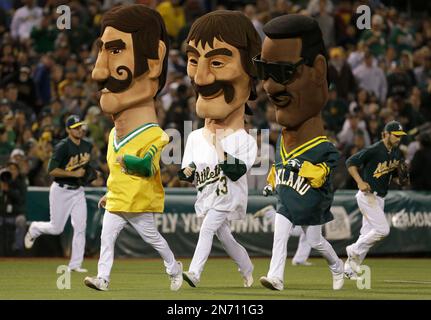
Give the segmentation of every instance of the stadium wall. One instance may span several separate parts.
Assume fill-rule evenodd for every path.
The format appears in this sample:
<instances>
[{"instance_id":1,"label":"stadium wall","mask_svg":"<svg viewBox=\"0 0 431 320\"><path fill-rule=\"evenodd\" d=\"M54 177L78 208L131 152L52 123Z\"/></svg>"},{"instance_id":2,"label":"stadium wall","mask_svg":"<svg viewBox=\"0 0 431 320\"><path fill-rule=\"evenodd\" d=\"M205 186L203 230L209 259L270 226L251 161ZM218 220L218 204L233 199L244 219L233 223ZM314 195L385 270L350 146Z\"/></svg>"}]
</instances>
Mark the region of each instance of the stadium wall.
<instances>
[{"instance_id":1,"label":"stadium wall","mask_svg":"<svg viewBox=\"0 0 431 320\"><path fill-rule=\"evenodd\" d=\"M371 249L370 255L393 255L408 254L427 255L431 254L431 192L392 191L386 196L385 211L391 231L388 237ZM199 231L202 220L196 217L194 210L195 193L193 189L167 189L164 215L157 215L157 222L158 228L168 242L177 257L192 257L198 239ZM276 203L275 198L271 197L266 198L255 193L250 193L248 200L248 211L247 218L243 221L232 221L231 226L235 237L247 250L251 256L271 256L273 229L273 223L267 218L253 218L253 213L268 205ZM324 226L324 234L339 255L345 255L345 247L355 241L359 236L362 216L359 210L354 196L357 191L349 190L341 190L336 192L335 198L331 210L335 219ZM97 202L105 192L105 188L87 188L86 193L88 210L86 256L97 256L100 248L100 237L103 214L103 210L97 208ZM157 257L157 253L139 237L133 228L127 226L121 233L117 241L115 253L117 257ZM48 188L29 187L27 203L27 217L29 221L49 221ZM69 221L63 234L58 237L48 236L50 241L59 241L63 250L63 255L69 255L70 251L72 235L72 229ZM211 256L227 256L220 242L215 238ZM49 256L56 255L52 251L52 246L39 247L32 254L38 256ZM288 254L293 255L296 249L298 238L291 237L288 247ZM48 243L46 239L40 243Z\"/></svg>"}]
</instances>

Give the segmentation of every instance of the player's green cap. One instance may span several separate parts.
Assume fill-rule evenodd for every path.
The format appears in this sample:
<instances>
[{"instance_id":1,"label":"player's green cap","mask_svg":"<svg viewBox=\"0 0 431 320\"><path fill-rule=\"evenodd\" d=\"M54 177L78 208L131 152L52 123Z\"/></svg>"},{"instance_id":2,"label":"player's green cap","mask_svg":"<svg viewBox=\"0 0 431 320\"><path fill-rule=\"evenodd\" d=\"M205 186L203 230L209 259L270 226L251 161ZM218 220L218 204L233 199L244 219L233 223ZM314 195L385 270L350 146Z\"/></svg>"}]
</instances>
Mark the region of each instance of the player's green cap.
<instances>
[{"instance_id":1,"label":"player's green cap","mask_svg":"<svg viewBox=\"0 0 431 320\"><path fill-rule=\"evenodd\" d=\"M386 132L391 133L397 136L400 136L407 135L405 131L404 133L402 126L399 122L395 121L390 121L385 125L384 130Z\"/></svg>"},{"instance_id":2,"label":"player's green cap","mask_svg":"<svg viewBox=\"0 0 431 320\"><path fill-rule=\"evenodd\" d=\"M70 115L66 120L66 127L72 129L76 128L84 124L85 124L80 118L78 115Z\"/></svg>"}]
</instances>

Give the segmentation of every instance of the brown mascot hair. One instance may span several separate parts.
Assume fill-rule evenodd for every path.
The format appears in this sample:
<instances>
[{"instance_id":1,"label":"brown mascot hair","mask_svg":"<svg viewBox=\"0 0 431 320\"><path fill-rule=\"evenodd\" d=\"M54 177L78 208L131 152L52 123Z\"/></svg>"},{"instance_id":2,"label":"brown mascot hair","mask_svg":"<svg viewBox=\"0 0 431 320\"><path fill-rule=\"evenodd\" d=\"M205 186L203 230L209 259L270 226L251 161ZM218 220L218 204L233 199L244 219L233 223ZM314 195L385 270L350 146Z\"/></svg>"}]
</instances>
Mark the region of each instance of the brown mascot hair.
<instances>
[{"instance_id":1,"label":"brown mascot hair","mask_svg":"<svg viewBox=\"0 0 431 320\"><path fill-rule=\"evenodd\" d=\"M240 53L242 66L247 74L254 80L257 76L256 69L251 59L260 53L261 47L261 40L251 21L243 14L237 11L218 10L205 15L197 19L192 26L185 42L194 41L196 45L200 42L204 48L208 44L212 49L214 38L227 43L238 49ZM253 83L251 86L250 100L254 100L256 97L255 85Z\"/></svg>"},{"instance_id":2,"label":"brown mascot hair","mask_svg":"<svg viewBox=\"0 0 431 320\"><path fill-rule=\"evenodd\" d=\"M131 33L133 43L135 67L134 73L134 77L138 77L148 71L148 64L147 59L158 59L158 52L159 40L165 43L167 51L163 60L162 74L159 77L159 88L156 95L161 91L164 86L166 81L169 46L169 41L165 25L162 18L158 12L143 5L135 4L136 5L118 6L113 8L104 14L101 25L101 31L102 35L108 25L122 32Z\"/></svg>"}]
</instances>

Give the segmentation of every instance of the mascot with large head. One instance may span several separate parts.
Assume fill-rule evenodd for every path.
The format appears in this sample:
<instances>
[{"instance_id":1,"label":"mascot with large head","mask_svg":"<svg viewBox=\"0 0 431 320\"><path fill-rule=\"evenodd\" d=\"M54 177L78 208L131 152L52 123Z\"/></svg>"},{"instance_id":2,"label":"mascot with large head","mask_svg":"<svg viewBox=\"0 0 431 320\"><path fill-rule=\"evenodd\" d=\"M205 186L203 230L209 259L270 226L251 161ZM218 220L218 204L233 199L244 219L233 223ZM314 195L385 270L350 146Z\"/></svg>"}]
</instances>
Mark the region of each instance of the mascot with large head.
<instances>
[{"instance_id":1,"label":"mascot with large head","mask_svg":"<svg viewBox=\"0 0 431 320\"><path fill-rule=\"evenodd\" d=\"M101 241L101 249L97 277L87 277L84 282L88 287L99 290L107 290L114 256L115 241L122 228L129 222L143 239L158 251L162 258L171 280L171 290L177 291L182 283L182 265L175 258L167 243L156 229L155 214L164 212L164 192L161 180L159 163L161 151L168 141L167 135L158 125L154 99L165 83L167 69L168 45L168 38L163 20L157 12L142 5L117 6L104 14L102 22L102 34L98 42L99 52L92 76L100 85L100 106L104 112L111 115L115 126L110 133L107 157L107 161L110 172L107 183L107 192L98 205L106 209L104 213Z\"/></svg>"},{"instance_id":2,"label":"mascot with large head","mask_svg":"<svg viewBox=\"0 0 431 320\"><path fill-rule=\"evenodd\" d=\"M198 284L205 263L210 253L214 234L219 238L227 252L238 265L246 287L251 286L253 279L252 275L253 267L247 252L232 236L228 221L245 218L247 203L248 186L246 173L252 166L255 160L257 151L256 141L244 130L245 114L252 111L247 105L247 101L256 97L254 85L256 70L252 62L252 57L260 52L260 39L250 20L240 12L226 11L215 11L200 17L192 26L186 41L187 63L187 71L197 95L196 108L197 115L205 120L205 127L194 131L188 137L182 163L182 169L179 174L180 178L194 183L197 189L197 197L195 208L197 216L204 218L195 252L188 272L184 272L184 278L193 288Z\"/></svg>"},{"instance_id":3,"label":"mascot with large head","mask_svg":"<svg viewBox=\"0 0 431 320\"><path fill-rule=\"evenodd\" d=\"M293 226L301 226L309 245L321 253L326 260L333 276L333 290L339 290L343 285L343 263L338 257L332 247L322 235L322 225L333 219L330 209L334 192L331 181L331 176L339 157L338 151L325 135L321 113L327 101L328 93L326 52L322 37L322 33L317 22L310 17L292 14L278 17L267 23L264 27L265 37L260 55L253 59L269 101L276 107L276 120L283 128L277 142L275 163L268 177L268 185L265 189L265 195L275 190L278 202L275 223L274 243L269 273L260 279L263 286L273 290L283 290L284 272L287 242Z\"/></svg>"}]
</instances>

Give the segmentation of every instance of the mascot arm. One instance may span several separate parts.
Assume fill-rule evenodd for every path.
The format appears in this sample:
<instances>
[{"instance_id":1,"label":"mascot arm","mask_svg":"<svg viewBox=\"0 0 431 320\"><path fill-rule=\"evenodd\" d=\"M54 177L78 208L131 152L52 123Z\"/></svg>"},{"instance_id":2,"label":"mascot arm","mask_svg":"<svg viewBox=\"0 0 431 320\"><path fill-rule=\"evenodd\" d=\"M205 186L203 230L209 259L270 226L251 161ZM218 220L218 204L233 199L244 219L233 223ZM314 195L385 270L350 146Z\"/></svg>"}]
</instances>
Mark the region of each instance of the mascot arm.
<instances>
[{"instance_id":1,"label":"mascot arm","mask_svg":"<svg viewBox=\"0 0 431 320\"><path fill-rule=\"evenodd\" d=\"M127 172L131 174L134 174L146 177L150 177L154 175L158 171L159 167L158 161L154 161L160 158L160 153L158 153L158 157L154 155L149 151L142 158L131 155L124 155L124 162Z\"/></svg>"},{"instance_id":2,"label":"mascot arm","mask_svg":"<svg viewBox=\"0 0 431 320\"><path fill-rule=\"evenodd\" d=\"M124 155L124 164L128 173L142 176L146 177L150 177L160 170L160 162L161 152L163 148L170 140L164 136L163 136L154 141L154 142L142 157L131 155Z\"/></svg>"},{"instance_id":3,"label":"mascot arm","mask_svg":"<svg viewBox=\"0 0 431 320\"><path fill-rule=\"evenodd\" d=\"M316 164L315 165L307 161L304 161L298 174L305 178L309 181L312 188L319 188L325 183L328 176L330 172L330 167L324 162Z\"/></svg>"},{"instance_id":4,"label":"mascot arm","mask_svg":"<svg viewBox=\"0 0 431 320\"><path fill-rule=\"evenodd\" d=\"M231 155L225 152L225 161L219 163L219 165L221 169L227 177L233 181L237 181L239 179L245 174L247 173L247 167L245 163L239 159L234 157Z\"/></svg>"}]
</instances>

